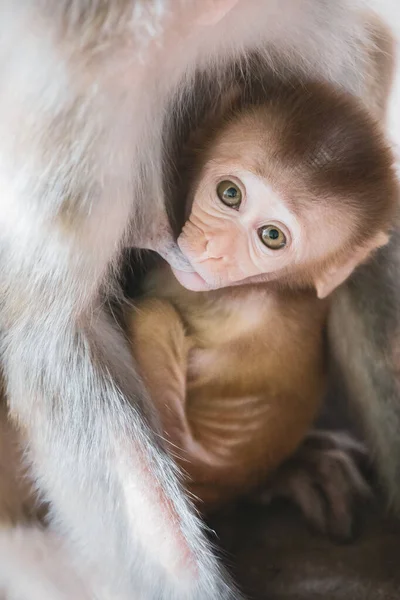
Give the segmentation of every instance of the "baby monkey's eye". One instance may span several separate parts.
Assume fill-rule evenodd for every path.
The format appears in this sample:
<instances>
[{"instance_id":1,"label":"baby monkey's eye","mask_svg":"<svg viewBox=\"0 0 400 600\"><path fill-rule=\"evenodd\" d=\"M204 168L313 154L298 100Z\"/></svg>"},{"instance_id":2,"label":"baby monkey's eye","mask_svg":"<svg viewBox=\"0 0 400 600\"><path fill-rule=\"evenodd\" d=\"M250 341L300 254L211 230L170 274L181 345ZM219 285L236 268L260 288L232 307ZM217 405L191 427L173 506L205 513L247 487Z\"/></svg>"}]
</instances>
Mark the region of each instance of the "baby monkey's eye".
<instances>
[{"instance_id":1,"label":"baby monkey's eye","mask_svg":"<svg viewBox=\"0 0 400 600\"><path fill-rule=\"evenodd\" d=\"M263 244L269 248L275 250L280 249L285 246L287 242L285 234L277 227L274 225L267 225L262 227L258 230L258 234Z\"/></svg>"},{"instance_id":2,"label":"baby monkey's eye","mask_svg":"<svg viewBox=\"0 0 400 600\"><path fill-rule=\"evenodd\" d=\"M217 192L218 196L222 203L231 208L238 210L240 206L242 199L242 195L241 191L238 186L234 183L230 181L223 181L218 184L217 188Z\"/></svg>"}]
</instances>

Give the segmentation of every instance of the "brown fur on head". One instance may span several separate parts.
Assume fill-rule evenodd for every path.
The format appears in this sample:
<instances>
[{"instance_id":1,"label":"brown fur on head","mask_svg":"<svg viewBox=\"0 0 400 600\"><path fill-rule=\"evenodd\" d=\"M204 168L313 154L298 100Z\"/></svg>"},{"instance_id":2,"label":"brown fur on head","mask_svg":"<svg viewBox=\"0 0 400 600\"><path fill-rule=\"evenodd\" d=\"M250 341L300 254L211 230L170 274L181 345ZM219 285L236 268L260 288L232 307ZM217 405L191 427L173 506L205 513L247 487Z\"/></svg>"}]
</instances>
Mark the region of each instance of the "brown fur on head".
<instances>
[{"instance_id":1,"label":"brown fur on head","mask_svg":"<svg viewBox=\"0 0 400 600\"><path fill-rule=\"evenodd\" d=\"M222 219L228 221L231 215L218 212L218 201L204 195L222 179L229 179L242 169L260 179L299 220L301 228L306 229L311 245L315 234L315 247L307 250L300 248L291 262L276 269L260 264L253 270L239 272L234 270L228 276L230 285L242 283L248 278L277 279L296 285L313 285L323 297L344 280L375 249L385 243L397 200L397 185L394 172L392 154L379 125L355 98L327 84L311 81L306 83L293 79L281 82L272 76L258 90L231 90L229 107L223 106L194 138L186 160L187 223L180 238L181 247L208 288L228 285L221 270L215 270L216 263L209 263L206 251L208 242L220 234ZM271 211L265 193L258 198L260 223L269 219ZM231 257L243 256L243 248L236 250L234 242L229 252ZM240 234L231 232L233 242ZM221 258L227 263L226 256L221 253ZM209 213L213 217L207 222Z\"/></svg>"}]
</instances>

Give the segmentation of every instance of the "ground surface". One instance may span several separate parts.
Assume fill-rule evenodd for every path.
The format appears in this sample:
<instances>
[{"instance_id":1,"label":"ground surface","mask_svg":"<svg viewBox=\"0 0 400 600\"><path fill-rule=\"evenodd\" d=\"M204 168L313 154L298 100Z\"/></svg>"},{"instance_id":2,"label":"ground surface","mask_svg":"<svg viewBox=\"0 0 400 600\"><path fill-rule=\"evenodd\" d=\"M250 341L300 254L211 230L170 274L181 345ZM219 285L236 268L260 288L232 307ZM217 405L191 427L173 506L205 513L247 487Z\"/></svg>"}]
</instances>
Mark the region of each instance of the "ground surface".
<instances>
[{"instance_id":1,"label":"ground surface","mask_svg":"<svg viewBox=\"0 0 400 600\"><path fill-rule=\"evenodd\" d=\"M400 600L400 523L383 515L382 511L360 509L359 533L355 541L346 545L338 545L310 531L295 510L279 505L269 509L255 507L238 509L236 514L218 517L213 524L227 554L227 560L246 594L254 600Z\"/></svg>"}]
</instances>

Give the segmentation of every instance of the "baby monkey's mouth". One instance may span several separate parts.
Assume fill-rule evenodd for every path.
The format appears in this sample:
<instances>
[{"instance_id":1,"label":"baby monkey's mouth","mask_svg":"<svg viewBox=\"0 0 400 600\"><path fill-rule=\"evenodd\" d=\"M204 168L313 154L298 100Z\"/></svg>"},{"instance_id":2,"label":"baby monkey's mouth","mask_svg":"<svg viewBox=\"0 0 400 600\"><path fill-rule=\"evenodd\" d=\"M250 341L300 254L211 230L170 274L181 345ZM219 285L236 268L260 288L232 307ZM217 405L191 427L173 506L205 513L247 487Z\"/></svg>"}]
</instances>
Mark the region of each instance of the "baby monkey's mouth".
<instances>
[{"instance_id":1,"label":"baby monkey's mouth","mask_svg":"<svg viewBox=\"0 0 400 600\"><path fill-rule=\"evenodd\" d=\"M187 289L191 291L208 291L216 287L209 283L197 272L197 269L193 266L191 261L182 247L178 237L177 244L185 261L185 265L183 269L180 265L170 263L171 268L174 275L180 284Z\"/></svg>"},{"instance_id":2,"label":"baby monkey's mouth","mask_svg":"<svg viewBox=\"0 0 400 600\"><path fill-rule=\"evenodd\" d=\"M181 271L171 266L171 268L176 278L181 285L187 289L193 291L208 291L214 288L212 286L204 280L203 277L193 270L192 272L185 271Z\"/></svg>"}]
</instances>

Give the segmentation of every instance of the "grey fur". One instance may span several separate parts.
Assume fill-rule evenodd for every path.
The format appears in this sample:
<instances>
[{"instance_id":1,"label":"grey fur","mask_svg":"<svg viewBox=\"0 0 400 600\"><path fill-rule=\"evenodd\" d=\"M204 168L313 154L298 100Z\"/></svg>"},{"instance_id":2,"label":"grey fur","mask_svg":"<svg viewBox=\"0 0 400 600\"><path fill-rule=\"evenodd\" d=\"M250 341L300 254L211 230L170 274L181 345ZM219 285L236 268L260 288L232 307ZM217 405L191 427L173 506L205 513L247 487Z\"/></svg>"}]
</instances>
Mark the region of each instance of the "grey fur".
<instances>
[{"instance_id":1,"label":"grey fur","mask_svg":"<svg viewBox=\"0 0 400 600\"><path fill-rule=\"evenodd\" d=\"M397 512L400 508L400 305L399 299L400 289L399 283L400 265L400 234L398 229L393 235L389 245L381 249L370 263L359 268L349 282L337 291L330 320L330 337L333 356L343 375L351 399L355 404L368 439L372 446L381 479L392 506Z\"/></svg>"}]
</instances>

